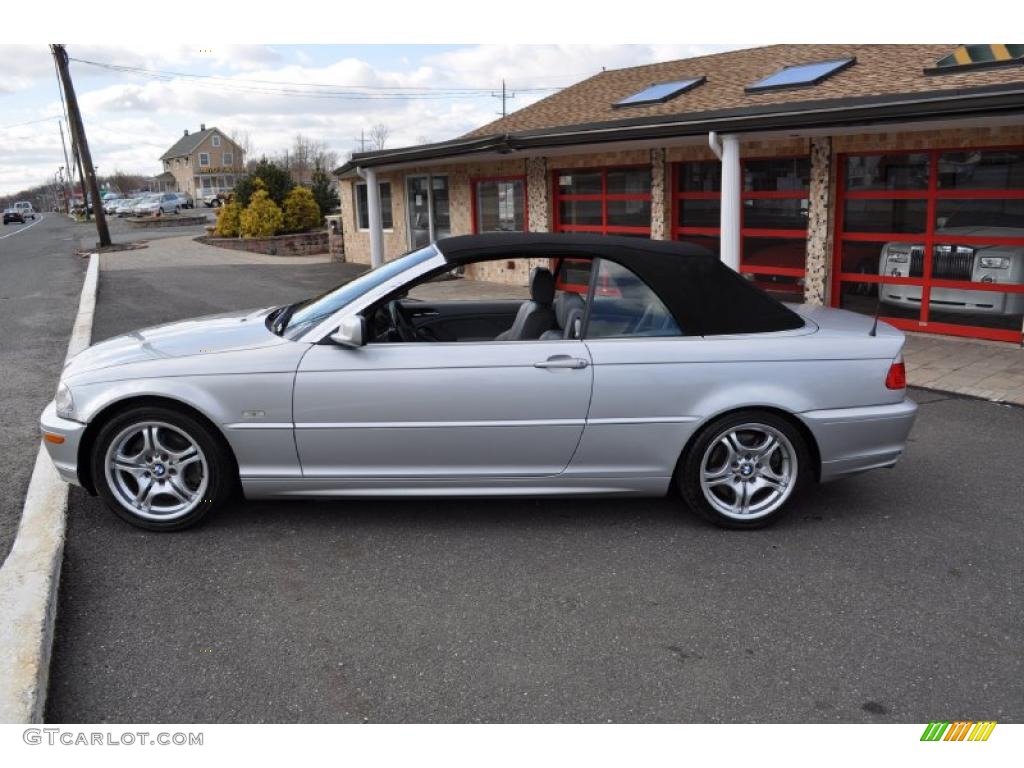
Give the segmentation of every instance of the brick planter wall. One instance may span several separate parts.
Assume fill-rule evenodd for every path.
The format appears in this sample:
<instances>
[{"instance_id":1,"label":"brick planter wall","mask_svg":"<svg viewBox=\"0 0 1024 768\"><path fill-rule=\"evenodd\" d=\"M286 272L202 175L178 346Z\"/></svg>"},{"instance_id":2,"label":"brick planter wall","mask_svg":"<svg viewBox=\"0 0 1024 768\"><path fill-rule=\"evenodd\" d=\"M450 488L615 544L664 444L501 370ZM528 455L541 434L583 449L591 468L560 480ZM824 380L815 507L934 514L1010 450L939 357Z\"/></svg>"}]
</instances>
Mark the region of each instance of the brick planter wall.
<instances>
[{"instance_id":1,"label":"brick planter wall","mask_svg":"<svg viewBox=\"0 0 1024 768\"><path fill-rule=\"evenodd\" d=\"M198 242L227 249L281 256L308 256L328 253L328 234L325 230L306 233L290 234L259 238L224 238L205 236L194 238Z\"/></svg>"}]
</instances>

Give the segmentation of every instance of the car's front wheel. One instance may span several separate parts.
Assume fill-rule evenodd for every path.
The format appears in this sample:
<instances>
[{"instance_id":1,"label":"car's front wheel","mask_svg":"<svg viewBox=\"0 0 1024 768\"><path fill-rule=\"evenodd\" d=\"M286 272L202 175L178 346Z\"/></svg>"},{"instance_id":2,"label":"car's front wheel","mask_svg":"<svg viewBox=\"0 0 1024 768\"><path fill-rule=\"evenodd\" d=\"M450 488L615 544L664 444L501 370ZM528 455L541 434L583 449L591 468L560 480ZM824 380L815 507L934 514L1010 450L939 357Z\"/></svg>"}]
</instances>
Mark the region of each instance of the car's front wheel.
<instances>
[{"instance_id":1,"label":"car's front wheel","mask_svg":"<svg viewBox=\"0 0 1024 768\"><path fill-rule=\"evenodd\" d=\"M229 502L237 481L234 465L217 436L195 418L169 408L144 406L121 413L104 425L97 437L92 458L92 475L98 493L116 514L133 525L150 530L166 531L183 529L196 524L212 510Z\"/></svg>"},{"instance_id":2,"label":"car's front wheel","mask_svg":"<svg viewBox=\"0 0 1024 768\"><path fill-rule=\"evenodd\" d=\"M689 506L707 520L726 528L757 528L775 521L787 511L796 493L813 475L812 460L804 438L790 422L774 413L750 410L726 415L703 429L683 460L677 479L682 495Z\"/></svg>"}]
</instances>

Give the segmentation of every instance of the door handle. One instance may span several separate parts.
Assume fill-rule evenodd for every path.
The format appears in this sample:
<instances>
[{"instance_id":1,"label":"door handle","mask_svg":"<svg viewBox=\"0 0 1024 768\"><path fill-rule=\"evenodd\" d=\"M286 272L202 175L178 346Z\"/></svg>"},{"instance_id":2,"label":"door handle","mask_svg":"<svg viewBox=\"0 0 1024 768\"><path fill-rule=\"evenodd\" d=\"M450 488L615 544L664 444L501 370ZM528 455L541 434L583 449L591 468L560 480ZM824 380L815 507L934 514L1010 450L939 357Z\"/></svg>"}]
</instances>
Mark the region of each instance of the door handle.
<instances>
[{"instance_id":1,"label":"door handle","mask_svg":"<svg viewBox=\"0 0 1024 768\"><path fill-rule=\"evenodd\" d=\"M572 357L567 355L555 355L544 361L536 362L533 364L535 368L550 369L581 369L586 368L589 363L586 359Z\"/></svg>"}]
</instances>

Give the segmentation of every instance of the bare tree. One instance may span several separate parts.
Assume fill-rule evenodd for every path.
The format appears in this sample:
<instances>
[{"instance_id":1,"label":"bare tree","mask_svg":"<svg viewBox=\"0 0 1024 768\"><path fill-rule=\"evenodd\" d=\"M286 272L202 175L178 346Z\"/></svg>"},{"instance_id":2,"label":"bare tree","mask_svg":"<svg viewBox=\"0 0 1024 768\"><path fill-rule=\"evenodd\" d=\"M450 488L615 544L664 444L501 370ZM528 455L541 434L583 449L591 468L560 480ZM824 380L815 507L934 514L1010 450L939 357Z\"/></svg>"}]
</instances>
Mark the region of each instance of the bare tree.
<instances>
[{"instance_id":1,"label":"bare tree","mask_svg":"<svg viewBox=\"0 0 1024 768\"><path fill-rule=\"evenodd\" d=\"M231 141L235 143L241 150L244 158L247 160L252 156L253 144L250 135L248 131L235 130L229 133Z\"/></svg>"},{"instance_id":2,"label":"bare tree","mask_svg":"<svg viewBox=\"0 0 1024 768\"><path fill-rule=\"evenodd\" d=\"M336 166L338 156L336 152L329 149L325 142L313 139L300 133L295 136L292 147L281 156L278 163L288 170L295 183L308 186L312 183L314 170L318 167L331 169Z\"/></svg>"},{"instance_id":3,"label":"bare tree","mask_svg":"<svg viewBox=\"0 0 1024 768\"><path fill-rule=\"evenodd\" d=\"M371 128L369 134L370 145L372 150L382 150L386 148L386 144L390 136L390 129L386 124L378 123Z\"/></svg>"}]
</instances>

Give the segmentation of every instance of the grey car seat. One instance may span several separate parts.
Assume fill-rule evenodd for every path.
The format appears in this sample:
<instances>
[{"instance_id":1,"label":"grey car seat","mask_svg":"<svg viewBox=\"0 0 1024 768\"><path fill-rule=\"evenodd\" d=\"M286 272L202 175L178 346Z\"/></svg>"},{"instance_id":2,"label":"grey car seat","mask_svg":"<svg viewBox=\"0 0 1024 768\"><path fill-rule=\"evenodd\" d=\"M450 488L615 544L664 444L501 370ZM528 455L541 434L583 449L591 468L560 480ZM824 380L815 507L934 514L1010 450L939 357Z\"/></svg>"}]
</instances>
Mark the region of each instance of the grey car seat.
<instances>
[{"instance_id":1,"label":"grey car seat","mask_svg":"<svg viewBox=\"0 0 1024 768\"><path fill-rule=\"evenodd\" d=\"M555 314L552 306L555 290L555 280L550 270L540 267L534 267L530 274L530 288L531 300L523 303L520 307L512 326L496 336L494 340L538 340L542 334L555 326Z\"/></svg>"},{"instance_id":2,"label":"grey car seat","mask_svg":"<svg viewBox=\"0 0 1024 768\"><path fill-rule=\"evenodd\" d=\"M553 302L553 307L558 328L544 332L540 338L544 340L551 340L575 338L572 334L573 330L571 320L573 316L582 317L584 306L584 300L578 293L563 291L556 296Z\"/></svg>"}]
</instances>

